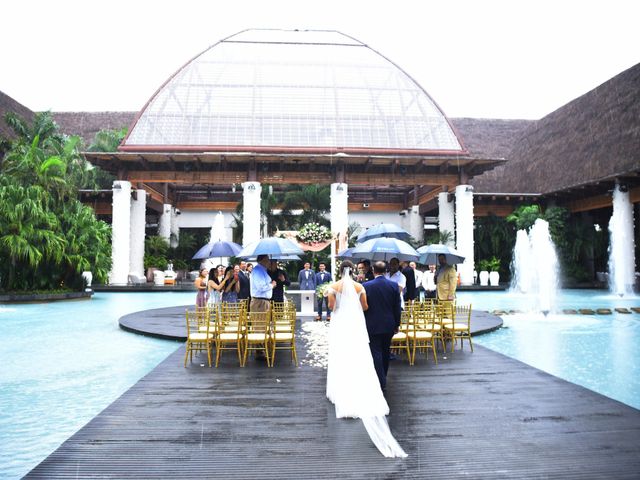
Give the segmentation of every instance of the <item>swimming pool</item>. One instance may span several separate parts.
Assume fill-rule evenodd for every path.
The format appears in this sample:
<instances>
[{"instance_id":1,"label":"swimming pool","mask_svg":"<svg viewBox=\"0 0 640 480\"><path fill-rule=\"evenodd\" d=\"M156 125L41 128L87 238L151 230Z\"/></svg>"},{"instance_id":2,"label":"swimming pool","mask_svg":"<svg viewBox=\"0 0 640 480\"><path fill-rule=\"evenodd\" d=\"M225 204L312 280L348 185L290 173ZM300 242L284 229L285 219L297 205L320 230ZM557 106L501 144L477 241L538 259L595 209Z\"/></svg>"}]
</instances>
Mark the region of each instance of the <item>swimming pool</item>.
<instances>
[{"instance_id":1,"label":"swimming pool","mask_svg":"<svg viewBox=\"0 0 640 480\"><path fill-rule=\"evenodd\" d=\"M474 337L474 342L564 379L634 407L640 410L640 362L637 351L640 341L640 314L584 315L549 315L521 313L503 316L504 328L488 334ZM564 290L559 298L558 310L589 308L593 310L600 308L619 308L640 307L640 297L622 299L602 291L578 290ZM522 295L505 292L459 292L458 301L464 303L472 303L474 310L518 310L524 303Z\"/></svg>"},{"instance_id":2,"label":"swimming pool","mask_svg":"<svg viewBox=\"0 0 640 480\"><path fill-rule=\"evenodd\" d=\"M147 309L192 304L195 297L192 292L167 292L163 294L151 293L96 293L91 300L69 301L48 303L0 305L0 351L2 355L2 367L0 371L0 478L21 478L69 437L134 384L182 344L128 333L119 328L117 319L128 313Z\"/></svg>"}]
</instances>

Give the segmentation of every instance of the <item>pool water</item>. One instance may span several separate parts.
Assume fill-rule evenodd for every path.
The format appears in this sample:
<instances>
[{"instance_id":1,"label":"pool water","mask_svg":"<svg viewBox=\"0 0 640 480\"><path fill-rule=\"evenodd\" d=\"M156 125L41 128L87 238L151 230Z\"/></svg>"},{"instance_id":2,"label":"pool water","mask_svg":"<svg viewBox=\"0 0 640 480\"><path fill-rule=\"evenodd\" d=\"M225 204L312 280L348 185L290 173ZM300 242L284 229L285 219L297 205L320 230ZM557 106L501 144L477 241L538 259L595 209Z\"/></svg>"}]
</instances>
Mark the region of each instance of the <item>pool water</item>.
<instances>
[{"instance_id":1,"label":"pool water","mask_svg":"<svg viewBox=\"0 0 640 480\"><path fill-rule=\"evenodd\" d=\"M181 343L141 336L123 331L118 327L118 319L127 313L154 308L192 304L195 298L193 292L168 292L163 294L151 293L97 293L89 300L28 304L0 304L0 351L2 355L2 366L0 370L0 478L20 478L52 452L62 443L179 347Z\"/></svg>"},{"instance_id":2,"label":"pool water","mask_svg":"<svg viewBox=\"0 0 640 480\"><path fill-rule=\"evenodd\" d=\"M518 313L502 316L505 327L491 333L474 337L474 342L576 384L580 385L640 410L640 358L636 352L640 342L640 313L601 315L571 315ZM640 307L640 297L622 298L601 291L579 290L566 290L559 298L558 311L565 309L577 309L620 308ZM458 303L473 303L473 310L517 310L525 303L522 295L505 292L459 292Z\"/></svg>"},{"instance_id":3,"label":"pool water","mask_svg":"<svg viewBox=\"0 0 640 480\"><path fill-rule=\"evenodd\" d=\"M0 478L20 478L50 454L62 443L179 347L180 343L140 336L120 330L117 320L122 316L139 310L192 304L196 296L191 292L168 292L163 294L153 293L98 293L90 300L34 304L0 305L0 350L3 362L0 371ZM474 342L570 381L640 409L640 361L635 349L640 343L640 313L605 315L543 315L521 314L503 316L506 327L492 333L474 337ZM640 306L640 298L622 299L597 291L562 291L558 308L607 308ZM472 303L474 310L518 309L524 304L523 297L505 292L458 292L459 303Z\"/></svg>"}]
</instances>

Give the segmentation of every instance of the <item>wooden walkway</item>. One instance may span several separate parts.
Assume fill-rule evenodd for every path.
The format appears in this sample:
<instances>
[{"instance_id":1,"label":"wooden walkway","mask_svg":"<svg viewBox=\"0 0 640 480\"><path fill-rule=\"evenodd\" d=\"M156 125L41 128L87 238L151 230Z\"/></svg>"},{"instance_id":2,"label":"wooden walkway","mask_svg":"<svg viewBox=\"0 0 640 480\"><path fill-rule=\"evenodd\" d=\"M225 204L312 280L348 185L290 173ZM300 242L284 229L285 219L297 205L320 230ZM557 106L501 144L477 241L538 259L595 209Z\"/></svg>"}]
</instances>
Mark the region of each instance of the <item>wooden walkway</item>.
<instances>
[{"instance_id":1,"label":"wooden walkway","mask_svg":"<svg viewBox=\"0 0 640 480\"><path fill-rule=\"evenodd\" d=\"M400 359L392 362L388 381L389 421L393 434L410 456L406 459L386 459L377 452L359 420L335 419L334 409L324 396L326 370L313 366L292 367L286 353L280 352L274 368L267 368L265 363L252 358L244 369L239 367L231 352L225 352L220 368L203 367L204 355L183 369L183 346L68 440L25 478L141 478L336 479L439 478L510 479L514 478L637 479L640 475L640 411L632 408L476 345L474 354L466 348L441 357L438 366L421 356L414 367ZM304 358L306 349L301 339L299 354Z\"/></svg>"}]
</instances>

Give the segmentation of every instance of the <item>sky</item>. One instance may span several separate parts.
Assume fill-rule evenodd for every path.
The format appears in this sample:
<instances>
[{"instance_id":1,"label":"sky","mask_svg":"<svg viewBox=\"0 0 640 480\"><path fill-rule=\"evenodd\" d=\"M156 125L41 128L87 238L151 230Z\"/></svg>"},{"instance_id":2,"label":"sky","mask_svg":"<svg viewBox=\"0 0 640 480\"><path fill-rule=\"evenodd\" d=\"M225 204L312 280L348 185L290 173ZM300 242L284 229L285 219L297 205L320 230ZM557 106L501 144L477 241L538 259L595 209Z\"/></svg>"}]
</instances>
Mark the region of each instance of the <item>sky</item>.
<instances>
[{"instance_id":1,"label":"sky","mask_svg":"<svg viewBox=\"0 0 640 480\"><path fill-rule=\"evenodd\" d=\"M160 85L186 62L221 39L248 28L319 29L338 30L365 43L396 63L426 90L448 117L539 119L640 61L640 2L636 0L368 0L279 1L275 0L172 0L102 0L19 0L0 3L0 90L34 111L139 111Z\"/></svg>"}]
</instances>

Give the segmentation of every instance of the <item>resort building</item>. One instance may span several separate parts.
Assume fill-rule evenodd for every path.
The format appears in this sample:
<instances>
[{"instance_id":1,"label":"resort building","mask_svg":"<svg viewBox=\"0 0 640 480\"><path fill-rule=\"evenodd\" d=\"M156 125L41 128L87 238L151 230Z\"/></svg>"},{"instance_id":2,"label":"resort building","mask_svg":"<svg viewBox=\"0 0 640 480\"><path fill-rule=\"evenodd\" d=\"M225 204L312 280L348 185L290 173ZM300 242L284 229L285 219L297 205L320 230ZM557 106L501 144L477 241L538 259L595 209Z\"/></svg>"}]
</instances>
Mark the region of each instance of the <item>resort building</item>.
<instances>
[{"instance_id":1,"label":"resort building","mask_svg":"<svg viewBox=\"0 0 640 480\"><path fill-rule=\"evenodd\" d=\"M116 152L86 152L87 159L118 176L112 190L85 194L84 200L113 225L113 284L126 283L129 273L143 274L143 249L146 226L157 225L159 235L175 241L181 228L210 228L218 211L224 212L226 227L230 229L238 202L243 202L243 244L260 238L260 198L263 188L278 189L290 184L331 184L331 230L343 241L351 221L365 227L382 222L396 222L421 241L426 230L450 231L455 245L468 259L459 268L463 285L473 283L474 216L506 216L522 203L564 206L579 214L585 223L606 225L613 209L611 192L618 183L639 216L640 192L640 63L538 121L458 118L449 119L427 92L397 65L358 40L336 31L246 30L218 42L185 64L153 94L140 112L54 113L54 117L64 133L81 135L88 144L99 130L129 126L128 134ZM28 119L30 110L0 93L0 111L13 110ZM341 245L333 242L332 253Z\"/></svg>"}]
</instances>

